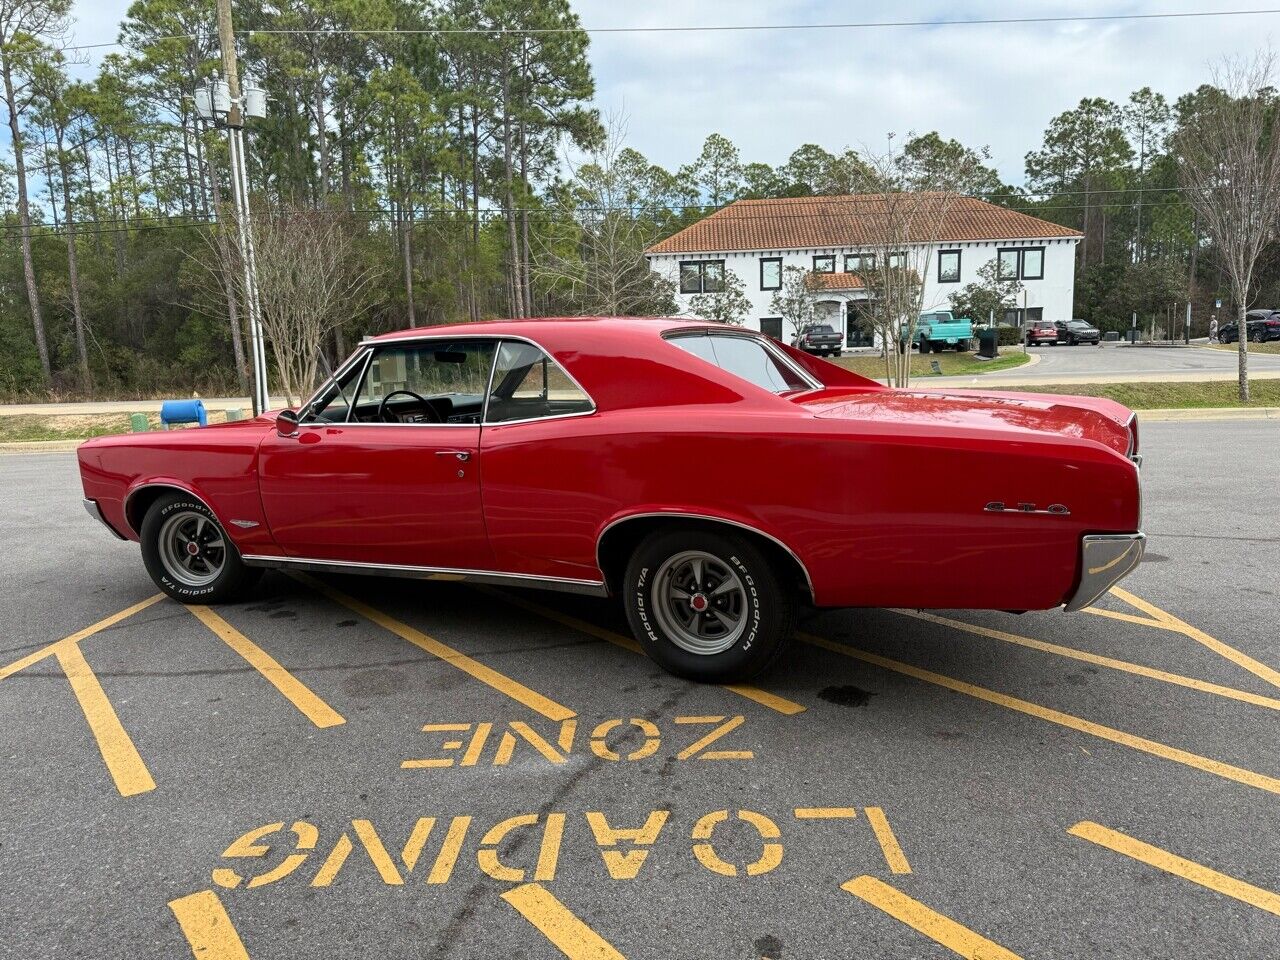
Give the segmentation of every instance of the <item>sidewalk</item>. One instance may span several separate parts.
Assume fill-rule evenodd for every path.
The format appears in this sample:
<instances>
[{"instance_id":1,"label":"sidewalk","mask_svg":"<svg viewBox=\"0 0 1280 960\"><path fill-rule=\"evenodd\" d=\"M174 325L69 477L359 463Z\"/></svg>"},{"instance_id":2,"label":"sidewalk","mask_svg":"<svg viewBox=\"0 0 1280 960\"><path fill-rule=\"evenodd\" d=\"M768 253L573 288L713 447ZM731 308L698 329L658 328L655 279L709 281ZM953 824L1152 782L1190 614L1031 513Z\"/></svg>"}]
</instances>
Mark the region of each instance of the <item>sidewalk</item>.
<instances>
[{"instance_id":1,"label":"sidewalk","mask_svg":"<svg viewBox=\"0 0 1280 960\"><path fill-rule=\"evenodd\" d=\"M99 401L60 403L0 404L0 416L38 415L51 416L68 416L102 414L158 413L165 400L133 400L129 401ZM251 409L250 397L234 398L200 398L207 411L239 408L248 416ZM270 409L280 409L286 406L285 399L278 397L270 400Z\"/></svg>"}]
</instances>

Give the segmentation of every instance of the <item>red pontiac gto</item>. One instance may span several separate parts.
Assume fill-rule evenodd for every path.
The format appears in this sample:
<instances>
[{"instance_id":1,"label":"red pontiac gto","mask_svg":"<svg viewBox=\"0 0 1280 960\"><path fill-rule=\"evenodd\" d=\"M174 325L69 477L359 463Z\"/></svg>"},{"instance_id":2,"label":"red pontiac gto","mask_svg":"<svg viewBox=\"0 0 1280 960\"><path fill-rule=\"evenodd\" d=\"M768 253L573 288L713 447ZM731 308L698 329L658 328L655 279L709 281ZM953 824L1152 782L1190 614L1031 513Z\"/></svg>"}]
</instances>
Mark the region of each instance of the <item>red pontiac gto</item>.
<instances>
[{"instance_id":1,"label":"red pontiac gto","mask_svg":"<svg viewBox=\"0 0 1280 960\"><path fill-rule=\"evenodd\" d=\"M622 597L634 634L662 666L693 679L724 681L753 675L778 657L791 631L797 604L1019 610L1085 607L1139 563L1143 549L1137 425L1133 412L1108 400L1062 396L890 389L748 330L677 319L540 319L419 328L368 339L300 410L204 428L93 439L78 448L86 509L119 537L140 541L145 566L160 588L180 601L212 603L239 598L266 567L486 582Z\"/></svg>"}]
</instances>

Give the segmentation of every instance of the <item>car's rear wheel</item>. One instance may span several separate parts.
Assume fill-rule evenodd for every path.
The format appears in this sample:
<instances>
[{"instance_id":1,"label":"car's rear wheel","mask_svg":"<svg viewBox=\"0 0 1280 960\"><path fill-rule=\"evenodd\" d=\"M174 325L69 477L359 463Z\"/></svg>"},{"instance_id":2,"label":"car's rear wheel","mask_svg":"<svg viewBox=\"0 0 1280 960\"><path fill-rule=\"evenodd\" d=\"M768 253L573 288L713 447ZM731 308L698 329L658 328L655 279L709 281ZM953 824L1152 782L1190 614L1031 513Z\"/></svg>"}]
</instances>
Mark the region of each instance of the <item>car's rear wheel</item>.
<instances>
[{"instance_id":1,"label":"car's rear wheel","mask_svg":"<svg viewBox=\"0 0 1280 960\"><path fill-rule=\"evenodd\" d=\"M167 595L185 603L218 603L234 600L244 595L261 574L261 569L246 566L234 545L208 507L190 495L174 493L160 496L147 511L140 530L142 552L144 563L153 580Z\"/></svg>"},{"instance_id":2,"label":"car's rear wheel","mask_svg":"<svg viewBox=\"0 0 1280 960\"><path fill-rule=\"evenodd\" d=\"M764 670L779 656L793 630L796 601L769 560L747 536L703 530L673 530L651 534L636 548L625 573L624 600L631 629L652 658L670 672L692 680L723 683L746 679Z\"/></svg>"}]
</instances>

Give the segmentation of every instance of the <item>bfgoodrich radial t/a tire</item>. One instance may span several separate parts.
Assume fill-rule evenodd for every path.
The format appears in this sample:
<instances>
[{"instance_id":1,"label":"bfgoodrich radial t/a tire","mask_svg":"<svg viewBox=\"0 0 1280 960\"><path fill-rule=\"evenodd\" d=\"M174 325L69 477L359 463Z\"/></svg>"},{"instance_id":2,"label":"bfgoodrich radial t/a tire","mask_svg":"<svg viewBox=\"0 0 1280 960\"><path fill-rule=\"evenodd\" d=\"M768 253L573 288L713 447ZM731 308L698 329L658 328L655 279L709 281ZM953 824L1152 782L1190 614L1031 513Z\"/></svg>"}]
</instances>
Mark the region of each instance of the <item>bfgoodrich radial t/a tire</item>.
<instances>
[{"instance_id":1,"label":"bfgoodrich radial t/a tire","mask_svg":"<svg viewBox=\"0 0 1280 960\"><path fill-rule=\"evenodd\" d=\"M737 534L691 529L655 533L640 543L626 569L623 597L631 630L651 657L671 673L693 680L723 683L746 679L764 670L779 656L794 626L795 600L767 558L748 538Z\"/></svg>"},{"instance_id":2,"label":"bfgoodrich radial t/a tire","mask_svg":"<svg viewBox=\"0 0 1280 960\"><path fill-rule=\"evenodd\" d=\"M169 596L184 603L218 603L241 599L261 574L261 569L247 567L210 510L201 502L190 495L174 493L163 495L153 503L145 515L140 532L142 554L145 565L154 582Z\"/></svg>"}]
</instances>

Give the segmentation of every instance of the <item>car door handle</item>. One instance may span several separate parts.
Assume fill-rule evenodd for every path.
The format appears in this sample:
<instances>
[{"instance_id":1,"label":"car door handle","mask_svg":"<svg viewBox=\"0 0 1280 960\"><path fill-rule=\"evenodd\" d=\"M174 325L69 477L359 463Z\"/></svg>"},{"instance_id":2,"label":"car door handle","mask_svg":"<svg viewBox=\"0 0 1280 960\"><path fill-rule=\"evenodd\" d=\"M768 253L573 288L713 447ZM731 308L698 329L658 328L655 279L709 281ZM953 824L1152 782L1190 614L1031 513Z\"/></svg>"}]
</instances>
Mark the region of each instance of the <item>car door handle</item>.
<instances>
[{"instance_id":1,"label":"car door handle","mask_svg":"<svg viewBox=\"0 0 1280 960\"><path fill-rule=\"evenodd\" d=\"M439 450L434 452L436 456L454 456L460 461L464 462L469 460L471 456L470 451L460 450Z\"/></svg>"}]
</instances>

